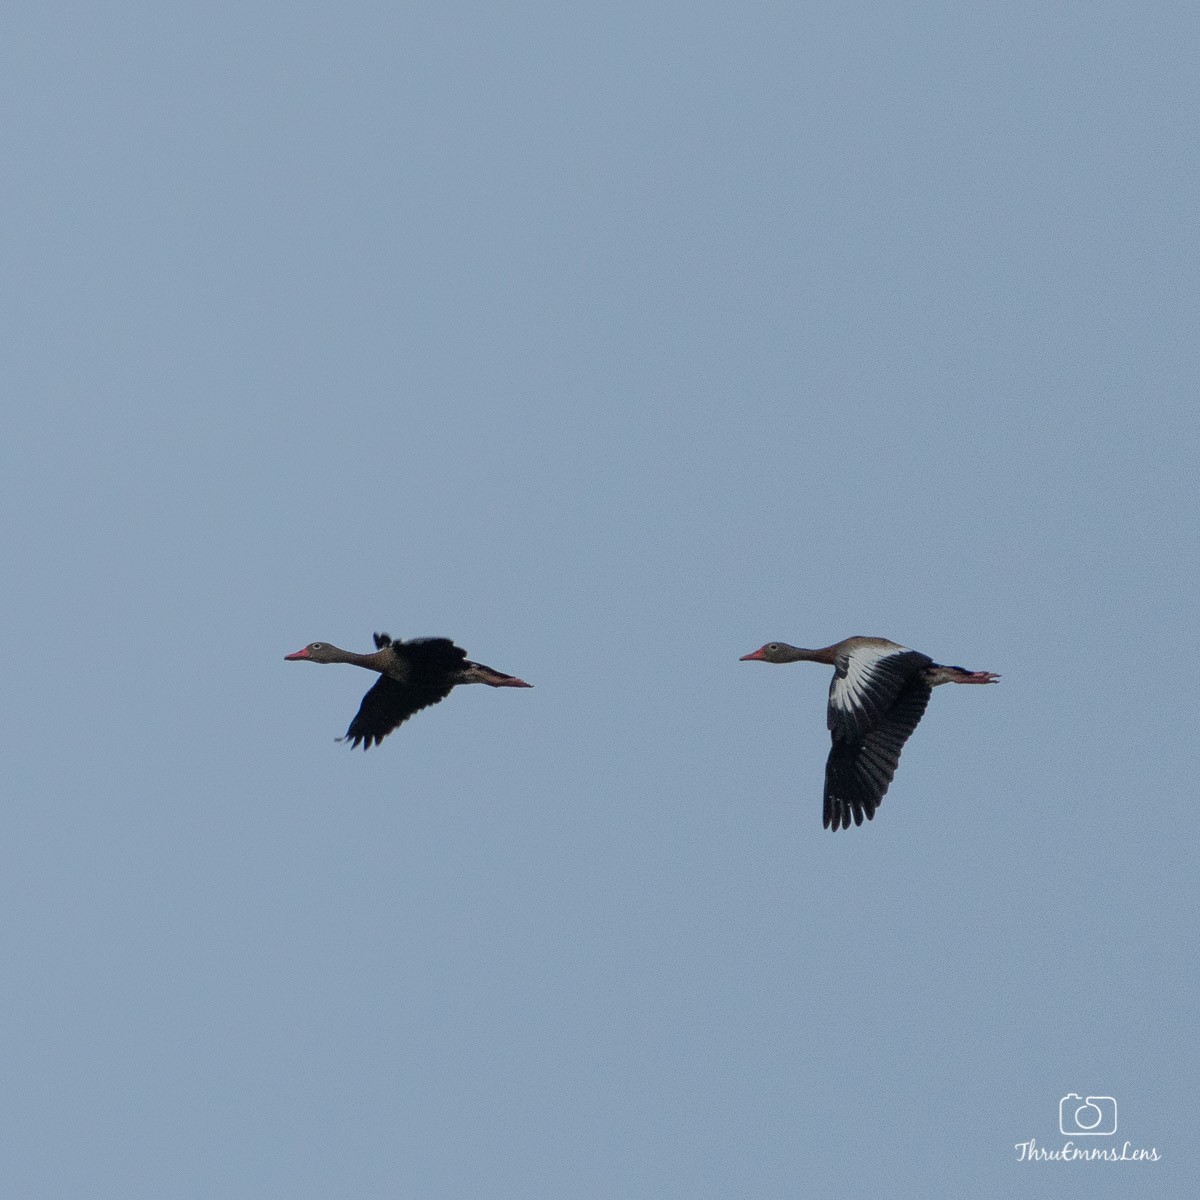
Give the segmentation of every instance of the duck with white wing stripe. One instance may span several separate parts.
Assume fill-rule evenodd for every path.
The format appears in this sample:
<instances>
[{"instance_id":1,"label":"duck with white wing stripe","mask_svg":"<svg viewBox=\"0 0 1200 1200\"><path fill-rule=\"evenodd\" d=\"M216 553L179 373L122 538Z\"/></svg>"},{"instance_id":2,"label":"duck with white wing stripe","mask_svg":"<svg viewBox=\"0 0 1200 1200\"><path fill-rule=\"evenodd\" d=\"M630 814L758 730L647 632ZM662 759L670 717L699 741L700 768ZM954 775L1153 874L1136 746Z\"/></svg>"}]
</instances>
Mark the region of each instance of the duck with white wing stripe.
<instances>
[{"instance_id":1,"label":"duck with white wing stripe","mask_svg":"<svg viewBox=\"0 0 1200 1200\"><path fill-rule=\"evenodd\" d=\"M929 656L879 637L853 637L814 651L779 642L769 642L741 660L780 663L811 661L832 665L836 669L830 688L827 721L833 743L826 765L824 800L824 826L835 830L872 819L895 774L902 748L924 714L932 688L944 683L993 684L1000 676L990 672L972 672L960 667L937 664Z\"/></svg>"}]
</instances>

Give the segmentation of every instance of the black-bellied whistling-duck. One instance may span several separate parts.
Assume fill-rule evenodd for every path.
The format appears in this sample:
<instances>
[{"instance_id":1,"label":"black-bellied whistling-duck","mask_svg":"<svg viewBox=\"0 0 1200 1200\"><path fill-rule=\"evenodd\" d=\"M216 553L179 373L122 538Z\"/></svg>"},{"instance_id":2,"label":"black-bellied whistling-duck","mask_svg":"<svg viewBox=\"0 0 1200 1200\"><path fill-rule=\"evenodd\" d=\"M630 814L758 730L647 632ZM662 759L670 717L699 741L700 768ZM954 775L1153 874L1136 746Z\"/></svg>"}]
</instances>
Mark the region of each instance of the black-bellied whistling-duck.
<instances>
[{"instance_id":1,"label":"black-bellied whistling-duck","mask_svg":"<svg viewBox=\"0 0 1200 1200\"><path fill-rule=\"evenodd\" d=\"M836 671L830 687L827 722L833 743L826 765L824 800L824 826L835 830L872 819L893 778L903 746L923 716L932 688L943 683L990 684L1000 677L992 672L970 672L960 667L939 665L926 655L885 639L874 637L852 637L822 649L802 649L780 642L770 642L740 660L779 663L811 661L833 665Z\"/></svg>"},{"instance_id":2,"label":"black-bellied whistling-duck","mask_svg":"<svg viewBox=\"0 0 1200 1200\"><path fill-rule=\"evenodd\" d=\"M467 659L465 651L446 638L419 638L406 641L394 641L385 633L375 633L376 652L363 654L347 651L327 643L315 642L284 658L289 661L301 660L322 663L348 663L379 672L381 677L365 694L358 712L342 741L349 741L353 749L361 743L368 749L417 712L444 699L459 684L482 683L495 687L532 687L524 681Z\"/></svg>"}]
</instances>

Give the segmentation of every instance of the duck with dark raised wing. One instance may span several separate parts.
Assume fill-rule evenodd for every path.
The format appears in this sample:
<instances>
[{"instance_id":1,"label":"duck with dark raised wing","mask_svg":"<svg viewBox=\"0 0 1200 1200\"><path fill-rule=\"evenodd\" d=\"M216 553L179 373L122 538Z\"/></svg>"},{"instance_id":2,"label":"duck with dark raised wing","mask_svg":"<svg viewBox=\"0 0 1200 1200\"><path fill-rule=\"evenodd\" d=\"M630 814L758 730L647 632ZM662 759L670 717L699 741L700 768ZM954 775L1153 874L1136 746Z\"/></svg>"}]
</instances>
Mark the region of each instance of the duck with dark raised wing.
<instances>
[{"instance_id":1,"label":"duck with dark raised wing","mask_svg":"<svg viewBox=\"0 0 1200 1200\"><path fill-rule=\"evenodd\" d=\"M465 651L446 638L421 638L395 642L385 633L375 633L376 652L363 654L346 651L328 643L314 642L284 658L288 661L308 661L320 663L348 663L379 672L380 678L365 694L358 712L342 741L349 741L353 749L361 743L367 750L417 712L444 699L456 685L482 683L495 687L532 687L524 681L467 659Z\"/></svg>"},{"instance_id":2,"label":"duck with dark raised wing","mask_svg":"<svg viewBox=\"0 0 1200 1200\"><path fill-rule=\"evenodd\" d=\"M895 774L902 748L924 714L932 688L944 683L993 684L1000 676L990 672L972 672L959 667L936 664L926 655L878 637L851 637L826 648L811 650L772 641L740 660L779 663L810 661L832 665L836 670L830 687L827 722L833 743L826 765L824 800L824 826L835 830L872 819Z\"/></svg>"}]
</instances>

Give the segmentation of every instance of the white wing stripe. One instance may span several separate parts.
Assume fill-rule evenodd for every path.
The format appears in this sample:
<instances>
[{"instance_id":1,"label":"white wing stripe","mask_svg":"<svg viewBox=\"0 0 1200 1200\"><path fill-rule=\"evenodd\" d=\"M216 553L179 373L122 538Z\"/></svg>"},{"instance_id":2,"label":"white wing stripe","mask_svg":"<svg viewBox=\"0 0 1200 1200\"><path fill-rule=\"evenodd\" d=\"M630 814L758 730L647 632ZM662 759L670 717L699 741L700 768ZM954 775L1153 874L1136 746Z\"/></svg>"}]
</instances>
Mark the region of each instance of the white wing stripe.
<instances>
[{"instance_id":1,"label":"white wing stripe","mask_svg":"<svg viewBox=\"0 0 1200 1200\"><path fill-rule=\"evenodd\" d=\"M876 668L881 661L906 652L906 647L898 647L884 649L870 648L856 649L847 659L847 671L845 677L835 676L831 700L835 707L851 712L864 709L864 697L870 690L876 674Z\"/></svg>"}]
</instances>

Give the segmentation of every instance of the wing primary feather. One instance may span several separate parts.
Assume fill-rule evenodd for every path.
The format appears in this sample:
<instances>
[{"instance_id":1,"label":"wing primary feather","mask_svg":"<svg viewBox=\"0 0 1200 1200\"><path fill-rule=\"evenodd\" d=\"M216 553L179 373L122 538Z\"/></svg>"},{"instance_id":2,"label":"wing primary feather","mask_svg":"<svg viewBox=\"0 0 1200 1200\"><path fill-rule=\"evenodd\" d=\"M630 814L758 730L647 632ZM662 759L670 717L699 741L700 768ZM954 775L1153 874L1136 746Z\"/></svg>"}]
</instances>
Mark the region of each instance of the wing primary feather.
<instances>
[{"instance_id":1,"label":"wing primary feather","mask_svg":"<svg viewBox=\"0 0 1200 1200\"><path fill-rule=\"evenodd\" d=\"M919 722L927 705L931 688L918 662L893 695L889 708L864 729L856 718L835 722L831 692L830 720L832 745L826 766L824 825L834 829L849 828L852 816L855 826L872 819L894 777L903 746Z\"/></svg>"}]
</instances>

